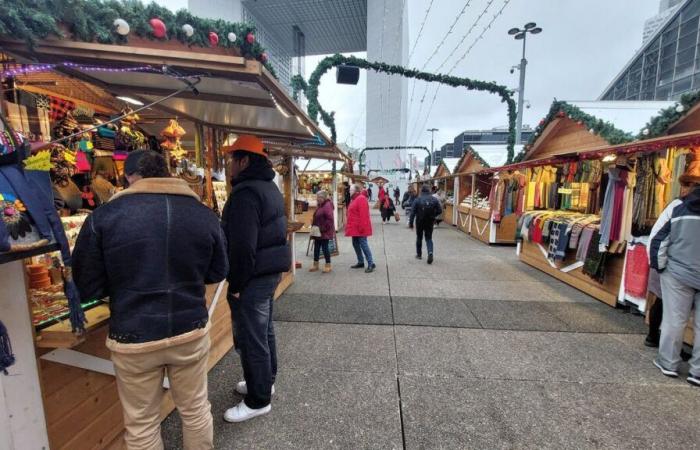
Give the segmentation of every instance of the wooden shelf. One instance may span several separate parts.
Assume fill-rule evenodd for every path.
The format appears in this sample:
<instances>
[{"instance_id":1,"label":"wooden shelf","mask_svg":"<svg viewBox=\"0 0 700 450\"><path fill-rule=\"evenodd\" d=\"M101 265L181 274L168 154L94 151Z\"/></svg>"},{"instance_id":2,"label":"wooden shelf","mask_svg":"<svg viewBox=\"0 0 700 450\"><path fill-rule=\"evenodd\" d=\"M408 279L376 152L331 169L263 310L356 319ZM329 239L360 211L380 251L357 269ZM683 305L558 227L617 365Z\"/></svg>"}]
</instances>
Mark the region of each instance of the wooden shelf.
<instances>
[{"instance_id":1,"label":"wooden shelf","mask_svg":"<svg viewBox=\"0 0 700 450\"><path fill-rule=\"evenodd\" d=\"M44 329L37 333L36 346L40 348L73 348L85 342L87 332L95 329L103 325L108 321L110 316L109 305L103 304L87 310L85 314L87 320L86 329L86 334L78 335L72 332L70 321L66 319L62 321Z\"/></svg>"},{"instance_id":2,"label":"wooden shelf","mask_svg":"<svg viewBox=\"0 0 700 450\"><path fill-rule=\"evenodd\" d=\"M28 250L23 251L11 252L0 253L0 264L3 264L36 256L57 251L59 250L59 245L56 243L52 243L50 244L44 245Z\"/></svg>"}]
</instances>

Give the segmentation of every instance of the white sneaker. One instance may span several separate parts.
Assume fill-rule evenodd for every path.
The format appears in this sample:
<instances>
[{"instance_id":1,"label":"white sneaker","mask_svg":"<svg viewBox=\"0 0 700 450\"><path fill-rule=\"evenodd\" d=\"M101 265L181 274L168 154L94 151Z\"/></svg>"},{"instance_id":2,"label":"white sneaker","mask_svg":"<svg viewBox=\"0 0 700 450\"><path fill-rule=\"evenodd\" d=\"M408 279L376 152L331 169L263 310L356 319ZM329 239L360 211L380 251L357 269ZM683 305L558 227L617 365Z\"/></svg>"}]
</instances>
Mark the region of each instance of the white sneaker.
<instances>
[{"instance_id":1,"label":"white sneaker","mask_svg":"<svg viewBox=\"0 0 700 450\"><path fill-rule=\"evenodd\" d=\"M249 408L242 400L239 404L234 407L227 410L224 415L224 420L228 422L235 423L246 421L255 417L267 414L271 411L271 405L258 409Z\"/></svg>"},{"instance_id":2,"label":"white sneaker","mask_svg":"<svg viewBox=\"0 0 700 450\"><path fill-rule=\"evenodd\" d=\"M247 387L246 381L242 381L236 384L235 391L238 393L242 395L247 395L248 392ZM275 395L275 387L273 383L271 390L271 395Z\"/></svg>"}]
</instances>

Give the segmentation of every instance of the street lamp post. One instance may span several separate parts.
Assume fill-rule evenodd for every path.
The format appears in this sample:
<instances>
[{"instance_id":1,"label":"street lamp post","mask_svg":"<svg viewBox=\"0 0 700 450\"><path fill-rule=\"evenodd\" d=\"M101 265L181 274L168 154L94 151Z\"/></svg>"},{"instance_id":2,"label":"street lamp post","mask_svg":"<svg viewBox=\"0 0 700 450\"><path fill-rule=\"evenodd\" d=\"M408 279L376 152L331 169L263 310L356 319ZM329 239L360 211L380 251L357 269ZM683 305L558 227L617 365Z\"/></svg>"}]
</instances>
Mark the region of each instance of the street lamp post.
<instances>
[{"instance_id":1,"label":"street lamp post","mask_svg":"<svg viewBox=\"0 0 700 450\"><path fill-rule=\"evenodd\" d=\"M538 34L542 32L542 28L538 27L535 22L530 22L524 25L523 29L517 28L513 28L508 31L508 35L513 35L516 40L523 40L522 57L519 66L515 66L520 70L520 77L518 93L518 103L516 129L516 144L522 144L522 139L521 137L523 114L525 79L527 60L525 56L526 48L526 38L528 33L534 34Z\"/></svg>"},{"instance_id":2,"label":"street lamp post","mask_svg":"<svg viewBox=\"0 0 700 450\"><path fill-rule=\"evenodd\" d=\"M434 128L430 128L432 129L427 129L428 132L431 132L431 147L430 154L428 160L428 168L430 171L430 167L432 164L432 160L434 152L434 133L440 129Z\"/></svg>"}]
</instances>

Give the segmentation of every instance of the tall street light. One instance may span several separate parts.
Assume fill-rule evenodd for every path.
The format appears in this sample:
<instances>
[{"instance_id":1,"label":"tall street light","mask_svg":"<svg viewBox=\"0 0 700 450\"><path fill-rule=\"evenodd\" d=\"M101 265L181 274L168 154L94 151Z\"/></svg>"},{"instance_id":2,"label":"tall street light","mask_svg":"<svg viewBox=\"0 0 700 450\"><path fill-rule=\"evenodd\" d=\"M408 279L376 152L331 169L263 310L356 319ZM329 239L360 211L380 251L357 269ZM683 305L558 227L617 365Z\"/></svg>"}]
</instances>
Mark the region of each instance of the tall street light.
<instances>
[{"instance_id":1,"label":"tall street light","mask_svg":"<svg viewBox=\"0 0 700 450\"><path fill-rule=\"evenodd\" d=\"M432 163L433 156L434 150L434 133L440 129L434 128L430 128L432 129L427 129L428 132L431 132L431 148L429 157L428 162L428 166L429 170Z\"/></svg>"},{"instance_id":2,"label":"tall street light","mask_svg":"<svg viewBox=\"0 0 700 450\"><path fill-rule=\"evenodd\" d=\"M527 61L525 57L526 45L526 38L528 33L534 34L538 34L542 32L542 28L538 27L535 22L529 22L521 29L516 27L509 30L508 34L513 36L517 40L522 40L523 43L522 56L519 66L513 66L520 71L520 79L518 93L518 104L516 130L516 144L521 144L522 142L521 136L523 115L524 92L525 82L525 77ZM514 71L511 68L511 73Z\"/></svg>"}]
</instances>

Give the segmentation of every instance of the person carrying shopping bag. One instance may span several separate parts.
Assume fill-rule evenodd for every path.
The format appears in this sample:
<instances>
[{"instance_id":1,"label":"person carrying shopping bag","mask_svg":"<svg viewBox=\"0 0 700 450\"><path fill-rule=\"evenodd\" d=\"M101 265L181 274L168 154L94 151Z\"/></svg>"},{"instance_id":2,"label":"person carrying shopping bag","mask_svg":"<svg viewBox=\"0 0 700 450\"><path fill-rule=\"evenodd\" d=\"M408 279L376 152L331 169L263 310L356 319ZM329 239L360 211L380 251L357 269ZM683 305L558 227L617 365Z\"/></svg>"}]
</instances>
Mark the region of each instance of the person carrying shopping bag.
<instances>
[{"instance_id":1,"label":"person carrying shopping bag","mask_svg":"<svg viewBox=\"0 0 700 450\"><path fill-rule=\"evenodd\" d=\"M313 265L308 272L315 272L319 271L319 265L320 253L322 250L325 258L325 265L323 269L323 273L331 273L331 254L329 248L329 241L333 239L335 234L334 213L333 202L328 197L328 191L322 190L317 193L317 208L314 214L311 231L311 237L314 241L314 260Z\"/></svg>"}]
</instances>

